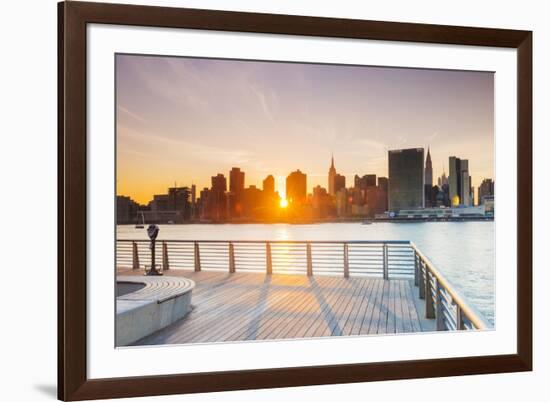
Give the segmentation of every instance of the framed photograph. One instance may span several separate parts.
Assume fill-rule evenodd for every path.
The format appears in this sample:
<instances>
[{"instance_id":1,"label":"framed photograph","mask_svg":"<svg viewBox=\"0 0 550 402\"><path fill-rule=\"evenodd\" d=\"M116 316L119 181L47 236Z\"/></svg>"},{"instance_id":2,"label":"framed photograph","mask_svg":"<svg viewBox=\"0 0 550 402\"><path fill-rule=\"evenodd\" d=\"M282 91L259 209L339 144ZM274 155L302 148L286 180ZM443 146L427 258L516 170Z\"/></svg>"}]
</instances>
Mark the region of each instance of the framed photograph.
<instances>
[{"instance_id":1,"label":"framed photograph","mask_svg":"<svg viewBox=\"0 0 550 402\"><path fill-rule=\"evenodd\" d=\"M522 371L532 370L532 32L524 31L97 3L59 2L59 315L59 400L78 400Z\"/></svg>"}]
</instances>

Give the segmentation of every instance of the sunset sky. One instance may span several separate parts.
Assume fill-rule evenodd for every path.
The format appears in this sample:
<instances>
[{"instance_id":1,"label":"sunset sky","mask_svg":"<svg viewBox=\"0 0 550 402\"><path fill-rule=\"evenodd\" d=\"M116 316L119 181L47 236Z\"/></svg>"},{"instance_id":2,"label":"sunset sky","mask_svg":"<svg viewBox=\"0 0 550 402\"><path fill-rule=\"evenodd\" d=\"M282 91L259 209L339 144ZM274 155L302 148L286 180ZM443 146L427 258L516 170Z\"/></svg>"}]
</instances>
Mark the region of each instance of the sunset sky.
<instances>
[{"instance_id":1,"label":"sunset sky","mask_svg":"<svg viewBox=\"0 0 550 402\"><path fill-rule=\"evenodd\" d=\"M484 177L493 178L493 120L494 96L493 73L288 63L125 55L116 55L117 159L117 194L129 196L141 203L149 202L154 194L164 194L168 187L196 184L198 190L210 186L210 177L222 172L227 178L230 169L235 166L245 171L245 185L259 186L267 175L274 174L277 189L284 197L284 180L291 171L299 169L307 174L308 193L317 184L327 187L327 176L332 152L337 172L346 176L346 187L353 186L353 176L373 173L387 177L387 150L417 147L430 148L434 171L434 185L444 169L448 175L448 157L453 155L468 160L475 190Z\"/></svg>"}]
</instances>

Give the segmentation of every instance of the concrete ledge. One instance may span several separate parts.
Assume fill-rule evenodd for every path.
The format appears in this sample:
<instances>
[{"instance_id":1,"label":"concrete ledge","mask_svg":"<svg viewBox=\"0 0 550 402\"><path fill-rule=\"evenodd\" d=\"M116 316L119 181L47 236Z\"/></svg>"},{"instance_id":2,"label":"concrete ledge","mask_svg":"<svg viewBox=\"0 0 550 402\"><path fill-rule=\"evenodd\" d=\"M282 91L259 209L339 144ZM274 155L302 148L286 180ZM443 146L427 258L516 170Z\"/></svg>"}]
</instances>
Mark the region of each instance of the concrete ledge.
<instances>
[{"instance_id":1,"label":"concrete ledge","mask_svg":"<svg viewBox=\"0 0 550 402\"><path fill-rule=\"evenodd\" d=\"M155 332L186 316L191 308L191 296L195 283L187 278L165 276L159 277L118 276L117 281L117 287L124 289L116 299L116 346L127 346L146 336ZM138 289L130 293L125 293L126 289Z\"/></svg>"}]
</instances>

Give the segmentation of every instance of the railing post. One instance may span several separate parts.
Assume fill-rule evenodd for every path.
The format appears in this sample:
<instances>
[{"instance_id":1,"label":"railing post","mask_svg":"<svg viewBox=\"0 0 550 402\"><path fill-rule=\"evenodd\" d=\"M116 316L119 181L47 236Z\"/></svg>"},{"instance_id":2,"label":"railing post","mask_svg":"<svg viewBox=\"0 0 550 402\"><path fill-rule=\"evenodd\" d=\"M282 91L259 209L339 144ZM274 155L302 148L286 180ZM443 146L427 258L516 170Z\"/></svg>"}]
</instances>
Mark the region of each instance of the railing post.
<instances>
[{"instance_id":1,"label":"railing post","mask_svg":"<svg viewBox=\"0 0 550 402\"><path fill-rule=\"evenodd\" d=\"M132 263L132 268L135 269L139 269L140 264L139 263L139 256L137 244L136 242L132 242L132 249L133 251L132 256L133 254Z\"/></svg>"},{"instance_id":2,"label":"railing post","mask_svg":"<svg viewBox=\"0 0 550 402\"><path fill-rule=\"evenodd\" d=\"M420 256L418 260L419 270L419 298L421 299L425 299L426 292L426 288L425 284L426 284L425 276L427 275L427 271L424 271L425 267L423 263L420 259Z\"/></svg>"},{"instance_id":3,"label":"railing post","mask_svg":"<svg viewBox=\"0 0 550 402\"><path fill-rule=\"evenodd\" d=\"M432 295L430 275L428 270L426 267L425 280L425 290L426 312L426 318L432 319L435 318L435 312L434 299ZM436 282L437 287L437 279L433 278ZM437 298L437 291L436 296Z\"/></svg>"},{"instance_id":4,"label":"railing post","mask_svg":"<svg viewBox=\"0 0 550 402\"><path fill-rule=\"evenodd\" d=\"M306 242L306 246L307 266L307 276L311 276L313 275L312 258L311 248L311 244L308 242L307 244Z\"/></svg>"},{"instance_id":5,"label":"railing post","mask_svg":"<svg viewBox=\"0 0 550 402\"><path fill-rule=\"evenodd\" d=\"M344 243L344 276L345 278L349 278L349 261L348 244L346 243Z\"/></svg>"},{"instance_id":6,"label":"railing post","mask_svg":"<svg viewBox=\"0 0 550 402\"><path fill-rule=\"evenodd\" d=\"M169 266L168 249L167 244L164 240L162 243L162 267L163 271L168 270L169 270Z\"/></svg>"},{"instance_id":7,"label":"railing post","mask_svg":"<svg viewBox=\"0 0 550 402\"><path fill-rule=\"evenodd\" d=\"M445 325L443 314L443 307L441 297L442 299L441 290L439 284L439 282L436 278L435 283L435 295L436 323L436 330L438 331L442 331L446 330Z\"/></svg>"},{"instance_id":8,"label":"railing post","mask_svg":"<svg viewBox=\"0 0 550 402\"><path fill-rule=\"evenodd\" d=\"M418 286L419 284L419 272L418 255L416 251L416 250L413 249L414 253L414 282L415 286Z\"/></svg>"},{"instance_id":9,"label":"railing post","mask_svg":"<svg viewBox=\"0 0 550 402\"><path fill-rule=\"evenodd\" d=\"M383 243L383 279L387 280L388 278L389 280L388 265L388 248L386 243Z\"/></svg>"},{"instance_id":10,"label":"railing post","mask_svg":"<svg viewBox=\"0 0 550 402\"><path fill-rule=\"evenodd\" d=\"M229 271L230 273L234 273L235 271L235 263L234 246L232 242L229 242Z\"/></svg>"},{"instance_id":11,"label":"railing post","mask_svg":"<svg viewBox=\"0 0 550 402\"><path fill-rule=\"evenodd\" d=\"M462 310L458 304L456 306L456 322L457 330L464 330L465 328Z\"/></svg>"},{"instance_id":12,"label":"railing post","mask_svg":"<svg viewBox=\"0 0 550 402\"><path fill-rule=\"evenodd\" d=\"M272 273L272 263L271 246L269 242L266 242L266 273L269 275L273 274Z\"/></svg>"},{"instance_id":13,"label":"railing post","mask_svg":"<svg viewBox=\"0 0 550 402\"><path fill-rule=\"evenodd\" d=\"M194 269L196 272L201 271L200 251L198 242L194 242Z\"/></svg>"}]
</instances>

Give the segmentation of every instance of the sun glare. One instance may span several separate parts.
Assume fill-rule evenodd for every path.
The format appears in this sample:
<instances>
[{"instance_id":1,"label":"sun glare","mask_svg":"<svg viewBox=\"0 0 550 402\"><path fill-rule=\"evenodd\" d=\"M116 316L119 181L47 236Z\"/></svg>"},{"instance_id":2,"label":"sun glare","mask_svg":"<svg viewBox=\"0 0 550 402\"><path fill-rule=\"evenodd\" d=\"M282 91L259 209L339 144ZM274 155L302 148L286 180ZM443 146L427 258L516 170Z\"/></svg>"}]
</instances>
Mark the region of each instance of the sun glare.
<instances>
[{"instance_id":1,"label":"sun glare","mask_svg":"<svg viewBox=\"0 0 550 402\"><path fill-rule=\"evenodd\" d=\"M288 202L286 198L285 200L284 198L280 200L280 207L282 208L286 208L288 206Z\"/></svg>"}]
</instances>

